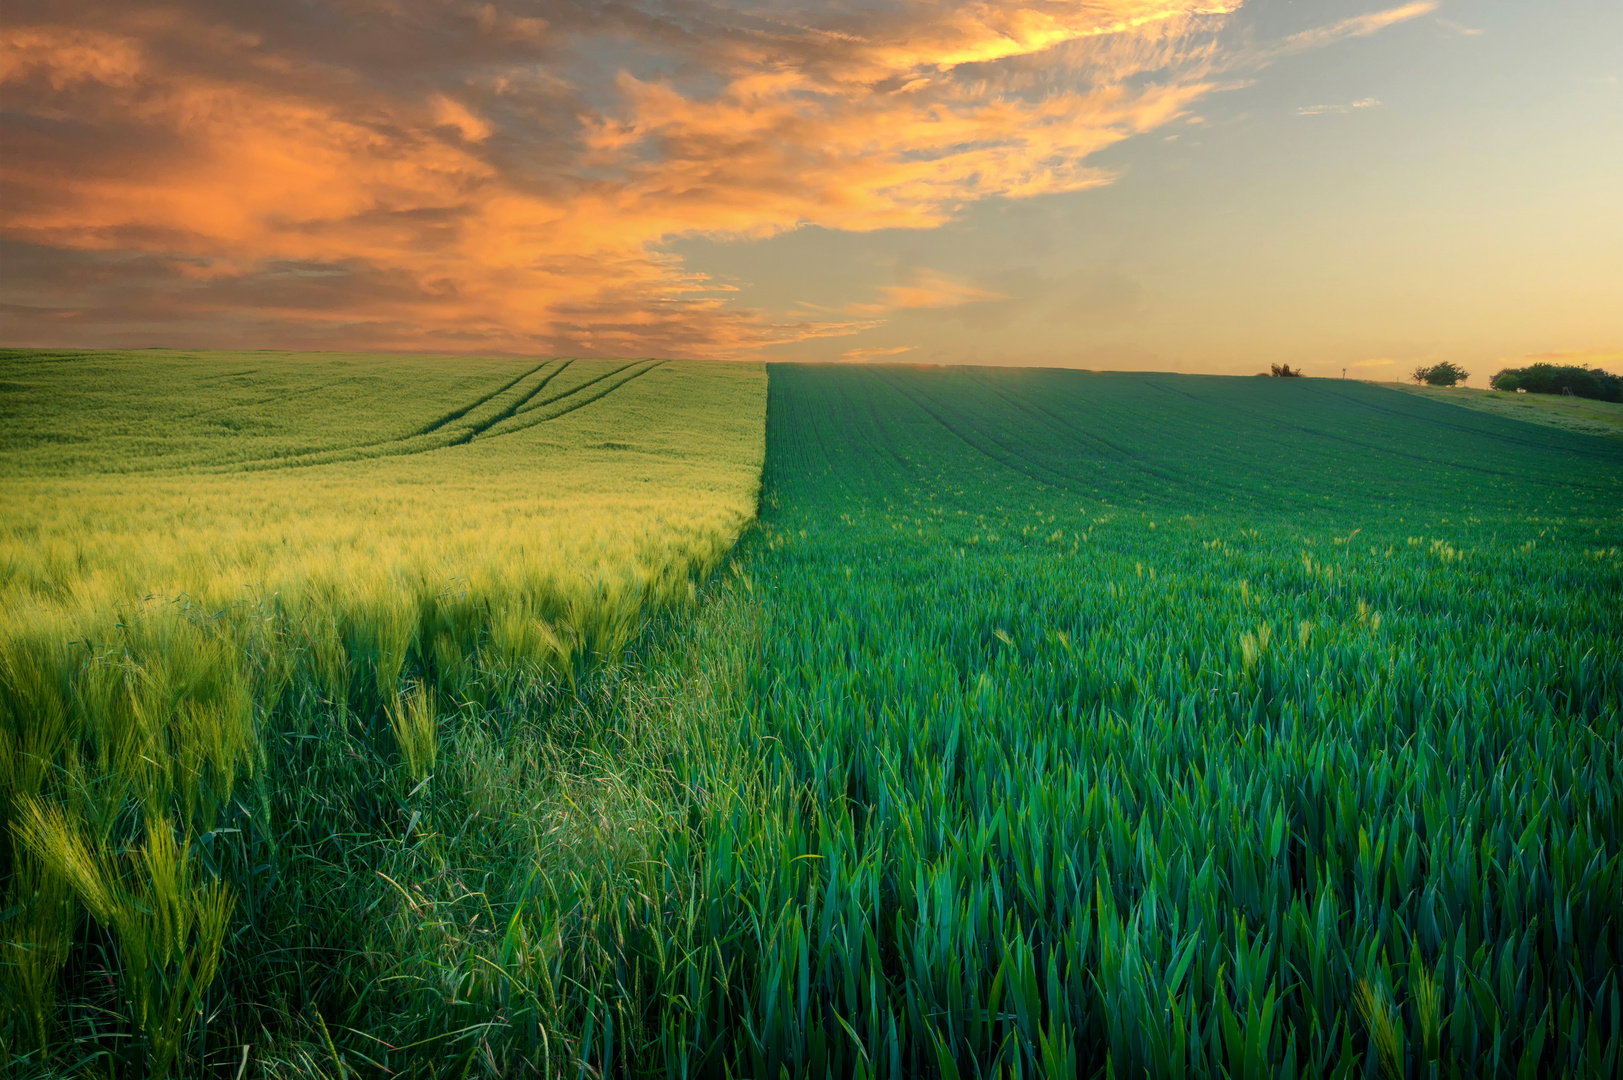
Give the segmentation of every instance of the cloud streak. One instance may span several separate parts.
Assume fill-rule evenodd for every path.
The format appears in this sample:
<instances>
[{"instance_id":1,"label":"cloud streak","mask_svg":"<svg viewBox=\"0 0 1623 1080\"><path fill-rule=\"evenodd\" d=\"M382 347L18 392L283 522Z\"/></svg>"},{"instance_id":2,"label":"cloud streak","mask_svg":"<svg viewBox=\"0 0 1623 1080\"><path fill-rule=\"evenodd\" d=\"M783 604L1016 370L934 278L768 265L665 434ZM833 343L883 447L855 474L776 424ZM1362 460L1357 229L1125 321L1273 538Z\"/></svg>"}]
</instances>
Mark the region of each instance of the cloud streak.
<instances>
[{"instance_id":1,"label":"cloud streak","mask_svg":"<svg viewBox=\"0 0 1623 1080\"><path fill-rule=\"evenodd\" d=\"M858 363L893 357L913 351L914 346L897 346L895 347L870 347L854 349L846 351L841 354L841 361L849 363Z\"/></svg>"},{"instance_id":2,"label":"cloud streak","mask_svg":"<svg viewBox=\"0 0 1623 1080\"><path fill-rule=\"evenodd\" d=\"M1296 111L1297 115L1308 116L1331 114L1346 114L1357 110L1376 107L1381 104L1380 100L1370 97L1366 97L1349 103L1307 106L1299 107Z\"/></svg>"},{"instance_id":3,"label":"cloud streak","mask_svg":"<svg viewBox=\"0 0 1623 1080\"><path fill-rule=\"evenodd\" d=\"M1204 0L1114 0L957 3L905 0L850 7L676 3L487 3L440 0L274 5L251 3L16 3L0 24L0 242L5 243L5 337L13 344L276 346L738 357L772 346L857 333L895 309L956 306L1000 297L926 272L882 291L876 303L785 317L735 304L735 289L688 269L662 246L675 237L759 238L810 224L845 230L937 227L973 201L1074 191L1112 180L1087 160L1104 147L1177 118L1218 85L1219 33L1232 6ZM1413 4L1327 29L1334 37L1366 33L1436 5Z\"/></svg>"},{"instance_id":4,"label":"cloud streak","mask_svg":"<svg viewBox=\"0 0 1623 1080\"><path fill-rule=\"evenodd\" d=\"M1436 0L1418 0L1406 4L1341 20L1336 23L1291 35L1284 42L1282 51L1299 52L1322 47L1343 38L1369 36L1395 24L1411 20L1436 11L1440 5Z\"/></svg>"}]
</instances>

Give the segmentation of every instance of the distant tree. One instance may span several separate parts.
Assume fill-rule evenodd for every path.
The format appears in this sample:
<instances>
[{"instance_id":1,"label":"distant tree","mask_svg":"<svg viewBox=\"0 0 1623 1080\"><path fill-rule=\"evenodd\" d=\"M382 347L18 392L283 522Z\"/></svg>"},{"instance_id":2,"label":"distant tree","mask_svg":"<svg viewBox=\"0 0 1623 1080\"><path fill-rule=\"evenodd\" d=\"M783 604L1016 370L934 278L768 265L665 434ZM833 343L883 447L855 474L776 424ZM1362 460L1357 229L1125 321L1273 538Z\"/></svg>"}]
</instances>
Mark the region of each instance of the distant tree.
<instances>
[{"instance_id":1,"label":"distant tree","mask_svg":"<svg viewBox=\"0 0 1623 1080\"><path fill-rule=\"evenodd\" d=\"M1451 362L1445 361L1436 365L1417 367L1410 377L1413 381L1433 386L1443 387L1454 386L1469 379L1469 373Z\"/></svg>"},{"instance_id":2,"label":"distant tree","mask_svg":"<svg viewBox=\"0 0 1623 1080\"><path fill-rule=\"evenodd\" d=\"M1294 370L1287 364L1275 364L1271 365L1271 377L1302 377L1305 373L1300 369Z\"/></svg>"},{"instance_id":3,"label":"distant tree","mask_svg":"<svg viewBox=\"0 0 1623 1080\"><path fill-rule=\"evenodd\" d=\"M1506 391L1524 390L1533 393L1561 394L1568 392L1575 396L1614 402L1623 402L1623 378L1600 369L1591 369L1586 366L1555 365L1541 363L1522 368L1502 369L1490 381L1494 389Z\"/></svg>"}]
</instances>

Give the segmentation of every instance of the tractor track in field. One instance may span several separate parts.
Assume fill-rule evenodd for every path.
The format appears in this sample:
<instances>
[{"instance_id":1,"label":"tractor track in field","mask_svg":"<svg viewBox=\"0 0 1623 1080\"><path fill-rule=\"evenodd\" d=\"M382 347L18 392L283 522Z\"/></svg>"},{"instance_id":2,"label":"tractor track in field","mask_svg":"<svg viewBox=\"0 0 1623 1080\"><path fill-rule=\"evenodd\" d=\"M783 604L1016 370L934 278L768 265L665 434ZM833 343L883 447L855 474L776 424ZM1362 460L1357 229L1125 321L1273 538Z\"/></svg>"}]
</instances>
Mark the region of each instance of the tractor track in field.
<instances>
[{"instance_id":1,"label":"tractor track in field","mask_svg":"<svg viewBox=\"0 0 1623 1080\"><path fill-rule=\"evenodd\" d=\"M216 473L247 472L303 467L352 460L366 460L380 457L401 456L439 449L468 440L445 428L473 411L510 392L525 380L553 364L559 365L546 374L523 400L527 400L574 362L554 359L535 366L495 390L443 415L422 428L400 436L304 452L249 459L200 471Z\"/></svg>"},{"instance_id":2,"label":"tractor track in field","mask_svg":"<svg viewBox=\"0 0 1623 1080\"><path fill-rule=\"evenodd\" d=\"M1140 456L1094 433L1079 429L1070 422L1025 398L1014 396L979 379L988 393L1006 403L1013 412L1035 420L1038 425L1055 436L1059 447L1070 446L1085 453L1089 464L1106 470L1112 465L1128 465L1170 481L1177 479L1147 463ZM984 425L969 424L969 430L1006 456L1001 458L982 447L976 449L1005 467L1015 469L1035 480L1063 487L1086 481L1085 477L1056 467L1041 458L1014 448L1006 437ZM932 413L936 419L961 439L974 444L967 436L944 417ZM1041 478L1021 466L1022 464L1063 479L1063 484ZM943 412L949 411L936 395L921 391ZM1099 454L1101 447L1111 453Z\"/></svg>"},{"instance_id":3,"label":"tractor track in field","mask_svg":"<svg viewBox=\"0 0 1623 1080\"><path fill-rule=\"evenodd\" d=\"M513 434L551 421L592 404L635 379L666 363L662 360L629 362L541 400L535 400L548 384L576 361L567 359L546 374L493 417L473 423L470 428L445 430L448 425L509 392L556 360L537 366L493 392L438 419L425 429L402 437L294 455L254 459L219 467L181 472L222 474L280 470L420 454ZM529 415L563 401L565 407L531 419Z\"/></svg>"},{"instance_id":4,"label":"tractor track in field","mask_svg":"<svg viewBox=\"0 0 1623 1080\"><path fill-rule=\"evenodd\" d=\"M456 439L449 445L461 445L471 441L503 421L513 416L545 389L550 382L573 364L574 360L566 360L556 369L539 380L536 385L520 396L511 404L486 421L475 422L467 432ZM592 380L547 400L557 400L577 392L598 380Z\"/></svg>"},{"instance_id":5,"label":"tractor track in field","mask_svg":"<svg viewBox=\"0 0 1623 1080\"><path fill-rule=\"evenodd\" d=\"M544 362L522 373L514 379L488 394L460 408L447 413L413 433L418 436L427 435L451 422L459 419L468 413L511 389L526 378L553 363L557 363L557 359ZM558 369L541 382L543 386L553 376L565 369L572 361L565 360Z\"/></svg>"},{"instance_id":6,"label":"tractor track in field","mask_svg":"<svg viewBox=\"0 0 1623 1080\"><path fill-rule=\"evenodd\" d=\"M1507 445L1537 449L1546 445L1537 440L1521 438L1479 427L1437 419L1429 421L1444 429L1485 437ZM1400 420L1406 417L1402 412L1359 397L1332 389L1326 392L1335 394L1343 400L1352 402L1369 412ZM1584 443L1574 443L1569 449L1573 453L1583 457L1598 460L1607 457L1604 451ZM1429 401L1443 405L1453 404L1419 396L1418 400ZM1499 415L1506 419L1516 420L1521 418L1485 412L1480 415Z\"/></svg>"},{"instance_id":7,"label":"tractor track in field","mask_svg":"<svg viewBox=\"0 0 1623 1080\"><path fill-rule=\"evenodd\" d=\"M940 402L921 391L918 397L897 385L897 381L880 376L885 382L955 437L1001 467L1020 473L1035 482L1072 491L1081 478L1011 450L1001 439L979 427L970 425L967 433L937 410L943 407ZM1008 401L1007 397L995 391L996 396ZM994 449L988 449L982 442L989 443Z\"/></svg>"},{"instance_id":8,"label":"tractor track in field","mask_svg":"<svg viewBox=\"0 0 1623 1080\"><path fill-rule=\"evenodd\" d=\"M1020 473L1040 484L1068 487L1073 478L1042 466L1035 466L1044 472L1059 476L1065 481L1063 485L1032 471L1030 467L1036 464L1019 459L1012 460L994 453L955 427L926 403L900 387L894 387L899 393L953 436L1001 467Z\"/></svg>"},{"instance_id":9,"label":"tractor track in field","mask_svg":"<svg viewBox=\"0 0 1623 1080\"><path fill-rule=\"evenodd\" d=\"M1038 418L1038 422L1059 437L1061 444L1068 443L1080 450L1096 452L1096 447L1105 447L1116 455L1113 463L1129 465L1169 483L1188 486L1187 479L1171 471L1151 464L1145 458L1102 436L1078 427L1028 398L1016 398L997 388L988 388L995 394L1019 412L1031 417ZM1039 465L1029 454L1022 454L998 441L1012 455ZM1090 462L1106 467L1113 462L1094 455ZM1082 477L1072 474L1062 474L1080 482ZM1056 474L1059 470L1044 465Z\"/></svg>"},{"instance_id":10,"label":"tractor track in field","mask_svg":"<svg viewBox=\"0 0 1623 1080\"><path fill-rule=\"evenodd\" d=\"M905 492L909 484L917 482L918 465L906 457L898 448L896 436L890 425L879 422L884 415L871 395L862 395L860 401L851 394L849 387L842 387L842 396L847 405L865 413L876 421L872 426L873 435L869 439L869 444L890 457L900 467L898 472L899 482L891 485L890 495L899 497ZM886 386L906 400L906 395L887 382Z\"/></svg>"},{"instance_id":11,"label":"tractor track in field","mask_svg":"<svg viewBox=\"0 0 1623 1080\"><path fill-rule=\"evenodd\" d=\"M1421 454L1401 450L1332 431L1310 427L1274 416L1270 421L1280 428L1346 445L1362 451L1396 457L1422 465L1436 465L1436 460ZM1616 490L1576 483L1558 478L1525 478L1510 472L1488 468L1462 461L1449 461L1448 466L1480 475L1509 480L1529 479L1542 486L1611 495ZM1429 421L1447 430L1489 438L1508 445L1537 448L1539 444L1507 437L1487 430L1441 421ZM1409 419L1399 411L1384 408L1377 404L1359 401L1345 394L1336 394L1342 401L1353 400L1367 411L1399 420ZM1183 396L1204 405L1200 398L1184 390L1162 387L1164 392Z\"/></svg>"},{"instance_id":12,"label":"tractor track in field","mask_svg":"<svg viewBox=\"0 0 1623 1080\"><path fill-rule=\"evenodd\" d=\"M463 442L482 435L503 421L520 417L577 394L605 381L612 380L641 363L643 367L578 401L570 402L568 406L549 415L510 426L487 437L498 437L518 432L553 420L591 404L630 382L667 363L664 359L628 363L614 370L595 377L565 392L525 408L518 408L476 432Z\"/></svg>"},{"instance_id":13,"label":"tractor track in field","mask_svg":"<svg viewBox=\"0 0 1623 1080\"><path fill-rule=\"evenodd\" d=\"M255 458L204 468L172 467L164 465L135 471L152 474L171 472L213 474L330 463L335 460L346 460L345 454L360 459L391 454L365 453L382 447L401 446L427 438L451 423L512 389L524 380L552 364L559 365L541 381L542 387L574 361L555 359L536 365L492 391L439 417L404 435L358 443ZM189 419L235 409L288 401L292 398L327 392L345 384L362 381L360 377L348 376L337 381L299 390L182 414L181 419ZM407 452L419 452L440 447L448 443L436 442L428 445L420 445Z\"/></svg>"},{"instance_id":14,"label":"tractor track in field","mask_svg":"<svg viewBox=\"0 0 1623 1080\"><path fill-rule=\"evenodd\" d=\"M175 420L183 420L229 412L233 410L258 407L269 404L277 404L296 398L330 392L347 384L356 384L365 381L363 376L345 376L333 382L270 394L266 396L252 399L221 404L187 413L177 414Z\"/></svg>"}]
</instances>

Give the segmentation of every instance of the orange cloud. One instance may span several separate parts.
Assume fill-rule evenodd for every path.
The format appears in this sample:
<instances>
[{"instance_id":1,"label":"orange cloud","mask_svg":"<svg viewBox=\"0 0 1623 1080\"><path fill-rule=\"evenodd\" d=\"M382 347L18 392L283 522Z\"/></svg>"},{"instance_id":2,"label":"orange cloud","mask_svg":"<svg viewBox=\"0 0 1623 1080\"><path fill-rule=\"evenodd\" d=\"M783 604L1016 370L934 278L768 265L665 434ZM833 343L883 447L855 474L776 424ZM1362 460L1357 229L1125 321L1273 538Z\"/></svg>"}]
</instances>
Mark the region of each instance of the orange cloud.
<instances>
[{"instance_id":1,"label":"orange cloud","mask_svg":"<svg viewBox=\"0 0 1623 1080\"><path fill-rule=\"evenodd\" d=\"M928 269L919 269L912 272L903 284L882 287L880 291L884 299L882 303L849 305L845 310L851 314L865 316L877 316L903 309L931 309L955 307L966 304L1006 299L1005 294L989 291Z\"/></svg>"},{"instance_id":2,"label":"orange cloud","mask_svg":"<svg viewBox=\"0 0 1623 1080\"><path fill-rule=\"evenodd\" d=\"M846 351L841 354L841 362L865 362L880 358L895 356L913 351L914 346L899 346L897 347L871 347L854 349Z\"/></svg>"},{"instance_id":3,"label":"orange cloud","mask_svg":"<svg viewBox=\"0 0 1623 1080\"><path fill-rule=\"evenodd\" d=\"M9 118L0 122L0 237L8 246L4 310L10 343L314 346L724 356L867 329L886 312L1000 298L928 272L881 290L882 302L809 317L777 317L735 305L732 289L686 268L661 245L680 236L762 237L809 224L848 230L936 227L974 200L1072 191L1112 179L1086 162L1099 149L1177 118L1214 86L1216 31L1232 6L1204 0L1023 0L970 3L905 0L791 20L775 8L676 9L616 17L590 4L552 0L523 5L417 0L327 8L316 22L304 7L190 0L108 7L17 0L0 35L0 82Z\"/></svg>"},{"instance_id":4,"label":"orange cloud","mask_svg":"<svg viewBox=\"0 0 1623 1080\"><path fill-rule=\"evenodd\" d=\"M430 101L434 121L438 126L455 128L469 142L481 142L489 137L493 129L490 124L463 105L441 94L434 94Z\"/></svg>"}]
</instances>

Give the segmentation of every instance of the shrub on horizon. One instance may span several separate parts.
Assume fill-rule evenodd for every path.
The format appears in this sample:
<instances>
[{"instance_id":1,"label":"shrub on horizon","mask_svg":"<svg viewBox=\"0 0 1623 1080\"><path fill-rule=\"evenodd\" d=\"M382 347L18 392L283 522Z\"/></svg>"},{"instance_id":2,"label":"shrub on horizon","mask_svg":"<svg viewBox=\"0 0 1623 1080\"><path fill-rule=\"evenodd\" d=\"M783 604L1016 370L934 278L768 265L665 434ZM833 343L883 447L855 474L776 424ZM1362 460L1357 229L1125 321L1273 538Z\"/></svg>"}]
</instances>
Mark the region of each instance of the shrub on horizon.
<instances>
[{"instance_id":1,"label":"shrub on horizon","mask_svg":"<svg viewBox=\"0 0 1623 1080\"><path fill-rule=\"evenodd\" d=\"M1451 362L1445 361L1429 367L1422 366L1415 369L1411 376L1413 381L1439 387L1450 387L1469 380L1469 373Z\"/></svg>"}]
</instances>

